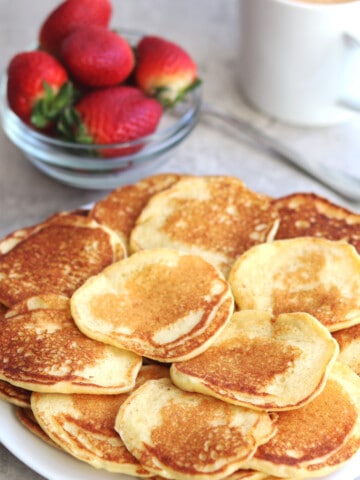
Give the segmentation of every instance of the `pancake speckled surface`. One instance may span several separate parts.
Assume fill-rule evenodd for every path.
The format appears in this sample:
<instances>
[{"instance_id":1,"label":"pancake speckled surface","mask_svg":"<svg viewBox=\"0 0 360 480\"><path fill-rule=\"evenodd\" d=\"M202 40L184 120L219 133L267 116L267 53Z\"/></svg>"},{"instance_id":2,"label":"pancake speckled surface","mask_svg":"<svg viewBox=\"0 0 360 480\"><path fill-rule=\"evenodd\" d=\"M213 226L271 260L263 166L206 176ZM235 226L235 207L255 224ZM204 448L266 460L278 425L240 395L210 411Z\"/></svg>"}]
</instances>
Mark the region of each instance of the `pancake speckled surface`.
<instances>
[{"instance_id":1,"label":"pancake speckled surface","mask_svg":"<svg viewBox=\"0 0 360 480\"><path fill-rule=\"evenodd\" d=\"M16 386L30 390L43 392L80 393L103 393L108 394L125 392L132 389L142 362L141 357L129 352L92 340L81 333L74 323L68 306L67 310L38 308L21 314L11 315L11 308L1 323L0 336L0 378Z\"/></svg>"},{"instance_id":2,"label":"pancake speckled surface","mask_svg":"<svg viewBox=\"0 0 360 480\"><path fill-rule=\"evenodd\" d=\"M81 215L64 213L56 215L35 228L33 232L0 257L0 302L9 307L31 296L47 293L63 294L69 296L90 276L101 271L104 267L125 256L125 247L115 233L105 227L101 226L95 221Z\"/></svg>"},{"instance_id":3,"label":"pancake speckled surface","mask_svg":"<svg viewBox=\"0 0 360 480\"><path fill-rule=\"evenodd\" d=\"M274 318L268 312L250 311L241 311L235 313L221 334L206 351L191 360L174 363L171 368L171 378L178 387L188 391L195 391L213 396L227 402L247 407L268 410L290 410L308 403L323 390L331 368L338 355L338 346L327 329L313 317L305 313L282 314Z\"/></svg>"},{"instance_id":4,"label":"pancake speckled surface","mask_svg":"<svg viewBox=\"0 0 360 480\"><path fill-rule=\"evenodd\" d=\"M273 422L265 412L258 412L225 403L219 400L196 393L183 392L166 379L147 382L133 393L128 398L121 406L115 422L115 427L129 450L142 464L156 475L182 480L193 479L220 479L236 471L254 452L259 445L267 441L274 433Z\"/></svg>"},{"instance_id":5,"label":"pancake speckled surface","mask_svg":"<svg viewBox=\"0 0 360 480\"><path fill-rule=\"evenodd\" d=\"M217 269L201 257L166 249L153 249L136 253L126 259L107 267L104 271L90 279L73 294L71 301L71 309L73 317L80 330L90 337L155 360L166 362L185 360L205 350L213 339L225 326L233 311L233 299L229 285Z\"/></svg>"},{"instance_id":6,"label":"pancake speckled surface","mask_svg":"<svg viewBox=\"0 0 360 480\"><path fill-rule=\"evenodd\" d=\"M360 258L354 247L342 241L334 241L312 237L301 237L292 239L275 241L253 247L237 259L228 278L229 279L238 309L255 309L268 311L275 314L303 311L309 313L323 323L331 332L360 323Z\"/></svg>"},{"instance_id":7,"label":"pancake speckled surface","mask_svg":"<svg viewBox=\"0 0 360 480\"><path fill-rule=\"evenodd\" d=\"M244 183L234 177L218 176L184 178L165 191L153 196L140 215L130 237L130 246L133 251L157 247L175 248L201 255L216 266L226 275L231 265L238 256L253 245L264 242L272 238L277 221L277 214L270 207L271 200L267 196L255 193L246 187Z\"/></svg>"},{"instance_id":8,"label":"pancake speckled surface","mask_svg":"<svg viewBox=\"0 0 360 480\"><path fill-rule=\"evenodd\" d=\"M346 458L360 447L360 379L349 367L337 362L333 368L325 388L321 394L310 403L301 408L286 412L278 412L276 421L277 431L274 437L265 444L259 447L254 456L248 463L249 468L262 471L275 476L306 478L325 475L338 469Z\"/></svg>"},{"instance_id":9,"label":"pancake speckled surface","mask_svg":"<svg viewBox=\"0 0 360 480\"><path fill-rule=\"evenodd\" d=\"M360 215L354 213L349 210L339 206L320 196L312 193L297 193L273 200L273 206L279 215L279 226L274 239L282 239L306 236L311 236L325 238L331 240L344 240L351 244L360 252Z\"/></svg>"},{"instance_id":10,"label":"pancake speckled surface","mask_svg":"<svg viewBox=\"0 0 360 480\"><path fill-rule=\"evenodd\" d=\"M157 174L143 179L134 184L122 186L113 191L103 199L96 202L90 212L90 216L100 223L107 226L117 233L127 246L128 245L129 237L137 219L142 210L153 195L170 187L182 177L176 174Z\"/></svg>"},{"instance_id":11,"label":"pancake speckled surface","mask_svg":"<svg viewBox=\"0 0 360 480\"><path fill-rule=\"evenodd\" d=\"M67 395L61 394L33 393L31 399L31 406L37 420L48 436L61 448L73 456L97 468L102 468L106 470L136 476L151 476L128 451L114 428L116 416L120 406L125 401L129 394L109 395L87 395L75 394ZM143 366L139 373L134 390L148 380L168 377L168 368L156 365Z\"/></svg>"}]
</instances>

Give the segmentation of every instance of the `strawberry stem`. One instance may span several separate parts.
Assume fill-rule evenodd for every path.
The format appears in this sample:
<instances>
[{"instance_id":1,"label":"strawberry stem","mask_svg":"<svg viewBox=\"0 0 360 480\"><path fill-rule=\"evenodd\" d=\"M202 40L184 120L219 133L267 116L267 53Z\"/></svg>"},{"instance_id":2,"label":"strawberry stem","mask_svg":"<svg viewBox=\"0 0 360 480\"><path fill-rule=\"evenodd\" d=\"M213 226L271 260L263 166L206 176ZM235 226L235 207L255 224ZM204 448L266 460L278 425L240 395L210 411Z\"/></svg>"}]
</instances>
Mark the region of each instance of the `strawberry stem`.
<instances>
[{"instance_id":1,"label":"strawberry stem","mask_svg":"<svg viewBox=\"0 0 360 480\"><path fill-rule=\"evenodd\" d=\"M60 135L66 140L78 143L87 144L93 144L93 138L89 134L85 125L82 121L81 116L75 108L68 106L63 111L57 123L57 129Z\"/></svg>"},{"instance_id":2,"label":"strawberry stem","mask_svg":"<svg viewBox=\"0 0 360 480\"><path fill-rule=\"evenodd\" d=\"M44 93L42 97L34 104L31 117L31 123L37 128L42 129L58 119L65 108L74 103L79 94L78 93L71 82L64 83L57 93L55 92L45 80L43 83Z\"/></svg>"},{"instance_id":3,"label":"strawberry stem","mask_svg":"<svg viewBox=\"0 0 360 480\"><path fill-rule=\"evenodd\" d=\"M202 81L201 79L197 78L188 86L182 90L178 91L174 91L171 87L160 87L156 89L155 95L154 95L164 108L168 108L172 107L186 96L188 92L192 91L200 85L201 85Z\"/></svg>"}]
</instances>

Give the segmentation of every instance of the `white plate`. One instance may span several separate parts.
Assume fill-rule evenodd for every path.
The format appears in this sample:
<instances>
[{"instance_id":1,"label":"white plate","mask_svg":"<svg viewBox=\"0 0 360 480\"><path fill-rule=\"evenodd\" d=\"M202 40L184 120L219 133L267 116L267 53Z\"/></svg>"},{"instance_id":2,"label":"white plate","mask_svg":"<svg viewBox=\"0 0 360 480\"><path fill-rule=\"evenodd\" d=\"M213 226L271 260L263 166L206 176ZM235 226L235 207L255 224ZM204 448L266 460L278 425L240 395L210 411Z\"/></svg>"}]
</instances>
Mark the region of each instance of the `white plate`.
<instances>
[{"instance_id":1,"label":"white plate","mask_svg":"<svg viewBox=\"0 0 360 480\"><path fill-rule=\"evenodd\" d=\"M0 436L0 440L7 449L21 461L33 470L49 480L131 480L132 477L125 475L105 472L105 470L98 470L43 442L26 429L18 420L15 415L15 409L9 404L0 400L0 417L1 421ZM360 480L360 451L359 453L340 470L332 474L325 477L320 477L324 480Z\"/></svg>"}]
</instances>

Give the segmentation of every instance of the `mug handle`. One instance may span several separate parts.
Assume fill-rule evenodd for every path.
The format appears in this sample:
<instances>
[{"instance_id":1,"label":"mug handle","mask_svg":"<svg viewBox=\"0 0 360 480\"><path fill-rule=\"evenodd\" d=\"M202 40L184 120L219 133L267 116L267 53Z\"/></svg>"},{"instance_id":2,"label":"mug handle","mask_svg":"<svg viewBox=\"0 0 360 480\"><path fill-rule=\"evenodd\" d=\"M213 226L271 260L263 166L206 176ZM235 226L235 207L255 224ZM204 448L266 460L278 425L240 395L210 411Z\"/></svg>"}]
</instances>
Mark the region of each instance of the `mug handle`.
<instances>
[{"instance_id":1,"label":"mug handle","mask_svg":"<svg viewBox=\"0 0 360 480\"><path fill-rule=\"evenodd\" d=\"M346 57L345 62L345 69L344 80L341 91L339 102L343 106L357 112L360 112L360 33L348 31L343 34L343 38L345 47L345 53ZM358 78L357 82L352 81L353 78Z\"/></svg>"}]
</instances>

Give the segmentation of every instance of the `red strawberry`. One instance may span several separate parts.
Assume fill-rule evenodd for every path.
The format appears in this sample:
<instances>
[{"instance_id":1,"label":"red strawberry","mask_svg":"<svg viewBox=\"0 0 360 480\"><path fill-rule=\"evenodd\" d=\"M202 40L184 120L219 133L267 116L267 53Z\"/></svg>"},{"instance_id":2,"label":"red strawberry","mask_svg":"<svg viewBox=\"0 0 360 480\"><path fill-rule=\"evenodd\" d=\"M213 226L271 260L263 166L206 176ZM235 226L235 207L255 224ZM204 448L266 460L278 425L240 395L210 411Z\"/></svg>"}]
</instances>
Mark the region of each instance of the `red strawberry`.
<instances>
[{"instance_id":1,"label":"red strawberry","mask_svg":"<svg viewBox=\"0 0 360 480\"><path fill-rule=\"evenodd\" d=\"M112 86L122 82L128 77L134 66L134 55L132 49L126 40L118 34L103 27L95 26L80 27L64 39L61 48L61 57L63 62L74 79L84 86L97 87Z\"/></svg>"},{"instance_id":2,"label":"red strawberry","mask_svg":"<svg viewBox=\"0 0 360 480\"><path fill-rule=\"evenodd\" d=\"M142 38L137 47L137 63L134 75L137 86L142 89L145 93L156 96L163 101L173 103L179 99L188 89L198 83L197 76L197 67L195 63L186 51L178 45L165 39L155 36L146 36Z\"/></svg>"},{"instance_id":3,"label":"red strawberry","mask_svg":"<svg viewBox=\"0 0 360 480\"><path fill-rule=\"evenodd\" d=\"M60 110L69 102L73 92L68 82L68 76L66 71L56 58L45 52L41 51L29 51L17 54L10 62L8 69L7 96L10 108L25 122L41 128L48 126L50 120L55 119Z\"/></svg>"},{"instance_id":4,"label":"red strawberry","mask_svg":"<svg viewBox=\"0 0 360 480\"><path fill-rule=\"evenodd\" d=\"M61 42L66 36L80 26L91 25L108 26L112 12L112 6L109 0L65 0L56 8L51 12L42 25L40 30L39 37L40 47L54 54L58 55Z\"/></svg>"},{"instance_id":5,"label":"red strawberry","mask_svg":"<svg viewBox=\"0 0 360 480\"><path fill-rule=\"evenodd\" d=\"M65 137L77 142L84 143L109 144L127 142L150 134L154 132L161 118L162 108L158 100L146 97L138 88L127 86L115 86L94 91L84 95L76 105L71 115L67 114L59 126ZM109 149L104 152L104 156L109 157L120 155L127 155L139 150L141 146L135 146L124 149Z\"/></svg>"}]
</instances>

